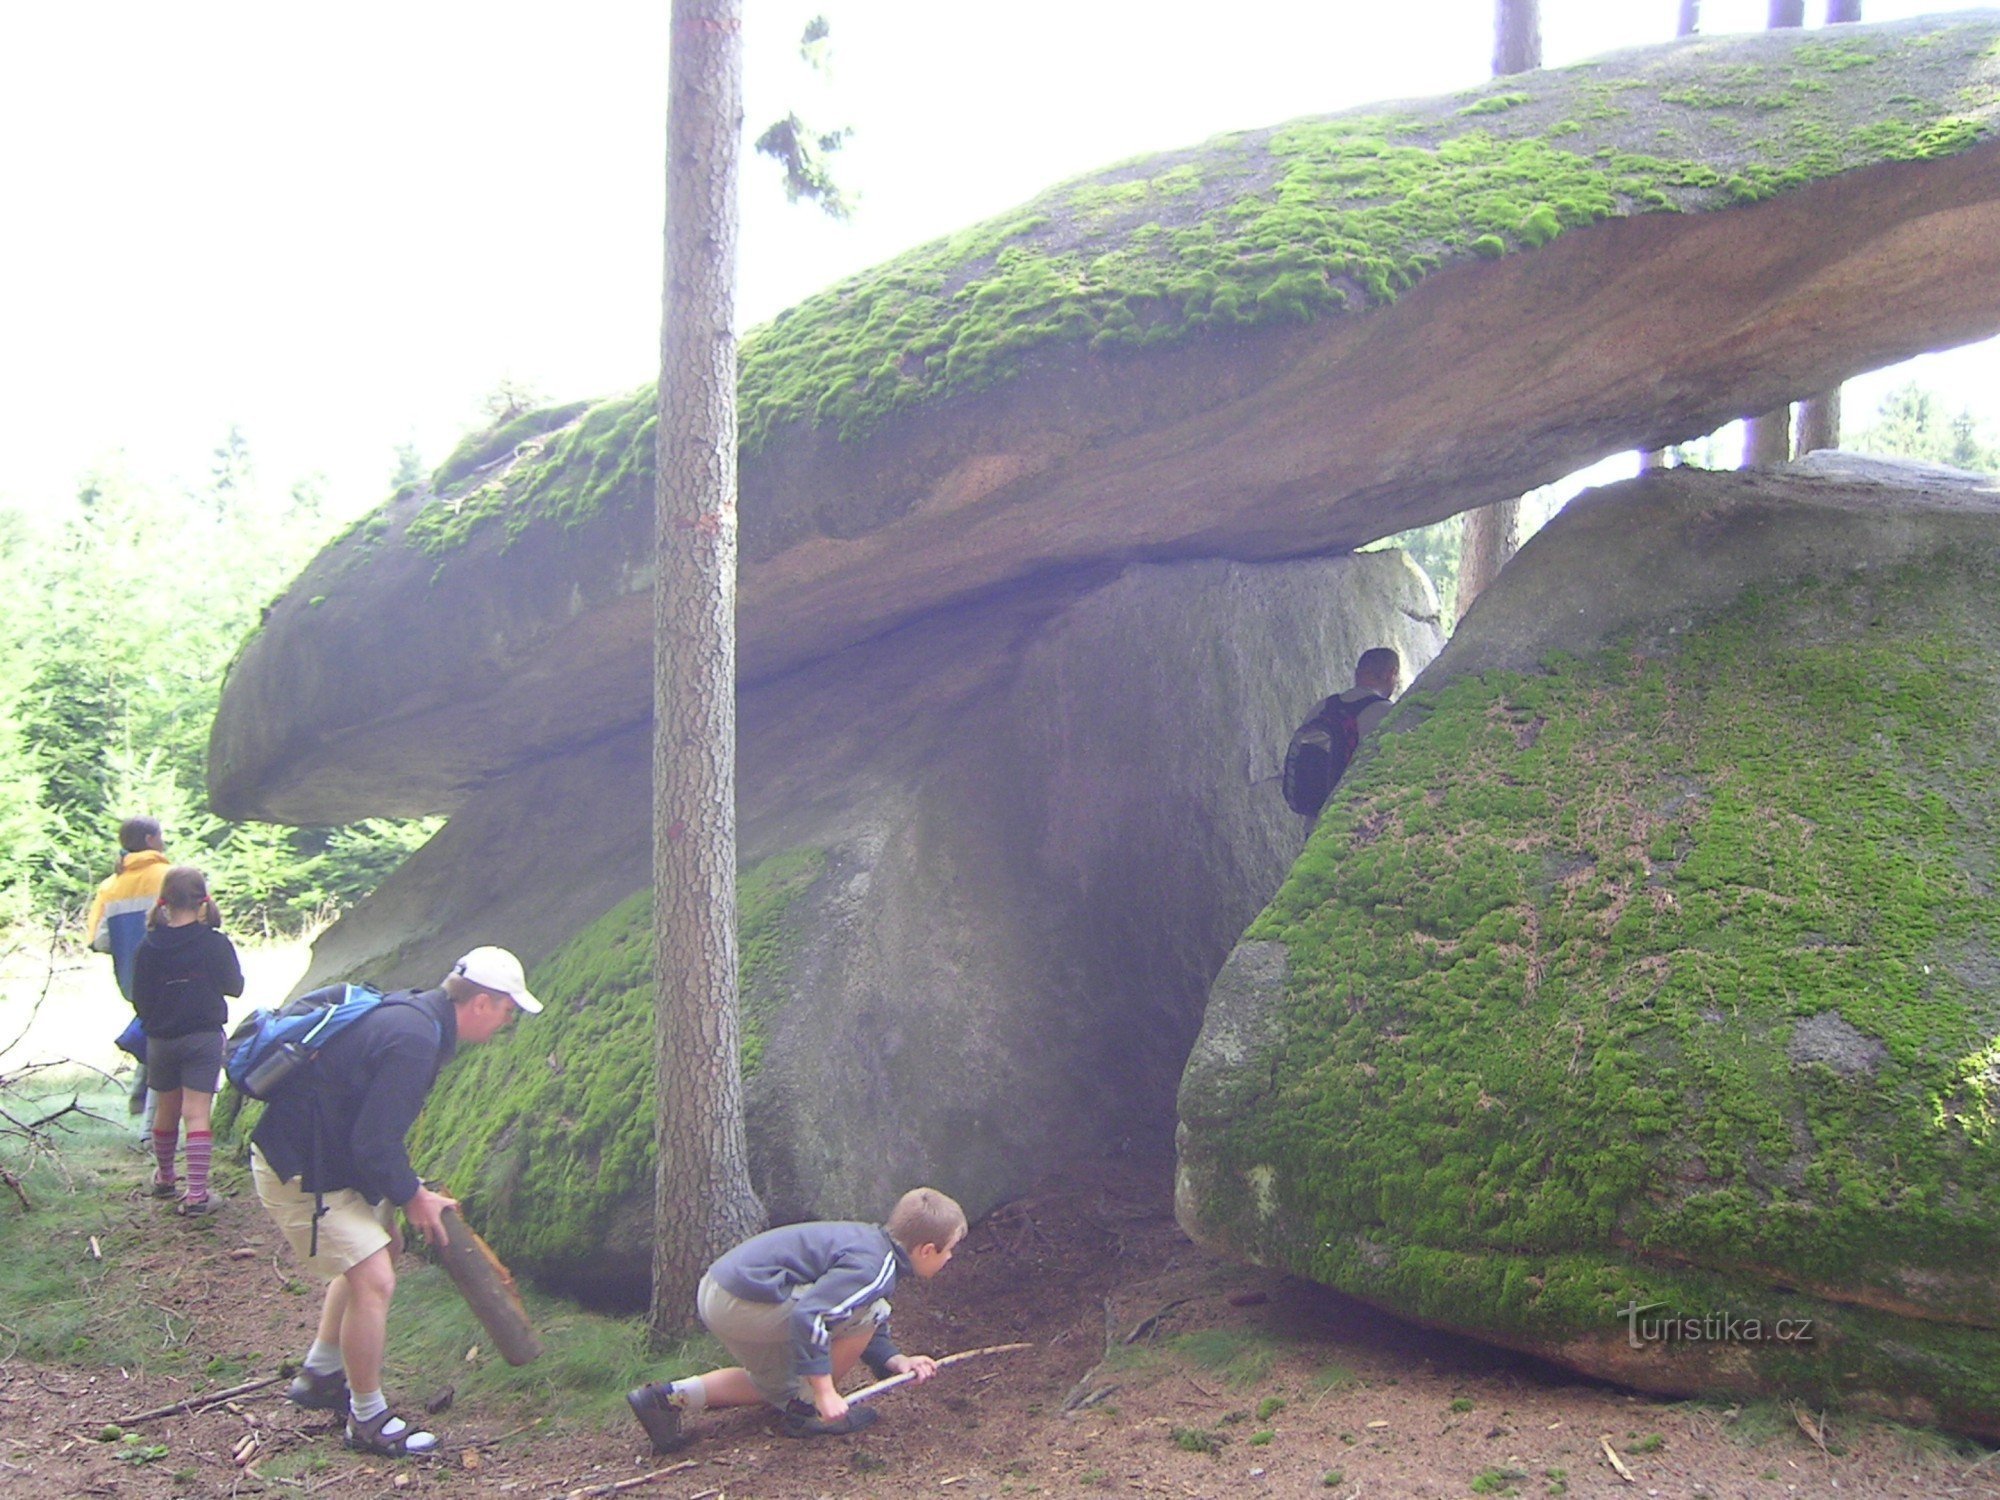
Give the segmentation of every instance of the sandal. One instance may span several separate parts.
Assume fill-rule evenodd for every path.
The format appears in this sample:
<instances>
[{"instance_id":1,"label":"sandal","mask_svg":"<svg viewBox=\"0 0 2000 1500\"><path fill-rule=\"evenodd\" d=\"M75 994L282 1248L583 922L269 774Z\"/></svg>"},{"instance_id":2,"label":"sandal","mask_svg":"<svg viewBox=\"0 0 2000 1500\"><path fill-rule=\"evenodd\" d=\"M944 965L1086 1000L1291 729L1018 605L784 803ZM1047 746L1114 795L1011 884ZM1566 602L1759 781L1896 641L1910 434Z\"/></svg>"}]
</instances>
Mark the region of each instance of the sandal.
<instances>
[{"instance_id":1,"label":"sandal","mask_svg":"<svg viewBox=\"0 0 2000 1500\"><path fill-rule=\"evenodd\" d=\"M176 1180L170 1179L163 1181L156 1173L150 1183L150 1196L159 1199L173 1198L176 1194L178 1185Z\"/></svg>"},{"instance_id":2,"label":"sandal","mask_svg":"<svg viewBox=\"0 0 2000 1500\"><path fill-rule=\"evenodd\" d=\"M204 1216L216 1212L219 1208L219 1201L213 1195L205 1195L201 1198L183 1198L175 1206L174 1212L179 1216L188 1217Z\"/></svg>"},{"instance_id":3,"label":"sandal","mask_svg":"<svg viewBox=\"0 0 2000 1500\"><path fill-rule=\"evenodd\" d=\"M440 1440L435 1434L412 1427L388 1409L365 1421L348 1414L345 1431L345 1444L348 1448L377 1456L394 1458L427 1456L437 1450Z\"/></svg>"}]
</instances>

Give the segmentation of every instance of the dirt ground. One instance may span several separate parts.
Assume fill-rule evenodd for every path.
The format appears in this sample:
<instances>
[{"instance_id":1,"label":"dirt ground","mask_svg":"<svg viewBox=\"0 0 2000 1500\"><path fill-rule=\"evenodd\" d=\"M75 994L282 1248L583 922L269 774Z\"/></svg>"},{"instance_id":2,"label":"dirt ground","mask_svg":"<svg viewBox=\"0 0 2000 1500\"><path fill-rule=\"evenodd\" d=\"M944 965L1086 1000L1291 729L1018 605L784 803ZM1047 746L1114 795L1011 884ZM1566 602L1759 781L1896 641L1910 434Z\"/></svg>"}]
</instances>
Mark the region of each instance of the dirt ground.
<instances>
[{"instance_id":1,"label":"dirt ground","mask_svg":"<svg viewBox=\"0 0 2000 1500\"><path fill-rule=\"evenodd\" d=\"M1772 1413L1642 1399L1497 1350L1413 1328L1320 1289L1211 1258L1183 1237L1170 1217L1170 1164L1119 1162L1087 1167L985 1217L939 1279L898 1291L897 1330L905 1350L939 1353L1024 1340L1032 1348L963 1362L928 1383L883 1394L879 1425L855 1439L786 1440L762 1411L694 1416L695 1443L672 1458L653 1458L634 1424L555 1436L461 1406L438 1420L448 1444L442 1457L393 1465L345 1453L331 1418L290 1408L269 1387L230 1406L138 1425L139 1443L164 1443L172 1459L135 1463L131 1445L98 1440L107 1421L185 1396L185 1381L0 1360L0 1492L12 1500L272 1494L577 1496L648 1477L620 1494L688 1500L936 1495L960 1500L1019 1495L1454 1497L1478 1494L1677 1497L2000 1496L2000 1457L1876 1424L1833 1418L1829 1454ZM270 1346L274 1299L242 1294L238 1262L283 1253L252 1198L237 1197L209 1224L187 1225L139 1270L158 1305L199 1318L200 1338L218 1350ZM315 1466L263 1477L259 1465L310 1446ZM309 1339L312 1298L292 1298L297 1348ZM1634 1477L1616 1475L1599 1440L1606 1437ZM252 1433L258 1449L240 1469L231 1451Z\"/></svg>"}]
</instances>

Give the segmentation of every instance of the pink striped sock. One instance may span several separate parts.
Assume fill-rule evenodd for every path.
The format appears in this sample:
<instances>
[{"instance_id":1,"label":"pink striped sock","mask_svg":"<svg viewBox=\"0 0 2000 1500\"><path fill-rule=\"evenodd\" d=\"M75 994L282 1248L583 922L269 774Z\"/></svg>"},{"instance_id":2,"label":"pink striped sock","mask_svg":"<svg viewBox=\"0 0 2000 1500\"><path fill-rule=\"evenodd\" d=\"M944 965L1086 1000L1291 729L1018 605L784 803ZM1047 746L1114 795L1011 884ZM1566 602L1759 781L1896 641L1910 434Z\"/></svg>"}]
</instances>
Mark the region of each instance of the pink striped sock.
<instances>
[{"instance_id":1,"label":"pink striped sock","mask_svg":"<svg viewBox=\"0 0 2000 1500\"><path fill-rule=\"evenodd\" d=\"M212 1131L188 1130L185 1149L188 1199L195 1201L205 1200L208 1195L208 1182L212 1157Z\"/></svg>"},{"instance_id":2,"label":"pink striped sock","mask_svg":"<svg viewBox=\"0 0 2000 1500\"><path fill-rule=\"evenodd\" d=\"M175 1180L175 1158L178 1132L177 1128L172 1130L155 1130L152 1135L153 1147L156 1160L156 1181L171 1186Z\"/></svg>"}]
</instances>

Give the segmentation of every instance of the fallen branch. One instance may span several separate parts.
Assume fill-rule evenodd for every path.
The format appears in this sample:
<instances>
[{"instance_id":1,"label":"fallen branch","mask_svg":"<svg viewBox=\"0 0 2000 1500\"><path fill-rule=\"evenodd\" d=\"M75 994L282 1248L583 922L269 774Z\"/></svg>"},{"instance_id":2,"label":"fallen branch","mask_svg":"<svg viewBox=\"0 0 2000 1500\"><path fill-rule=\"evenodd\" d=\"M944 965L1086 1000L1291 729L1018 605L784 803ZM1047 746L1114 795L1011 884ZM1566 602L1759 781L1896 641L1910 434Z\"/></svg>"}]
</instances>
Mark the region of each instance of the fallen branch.
<instances>
[{"instance_id":1,"label":"fallen branch","mask_svg":"<svg viewBox=\"0 0 2000 1500\"><path fill-rule=\"evenodd\" d=\"M1825 1435L1825 1414L1812 1414L1801 1404L1795 1401L1788 1404L1799 1429L1811 1440L1824 1456L1831 1457Z\"/></svg>"},{"instance_id":2,"label":"fallen branch","mask_svg":"<svg viewBox=\"0 0 2000 1500\"><path fill-rule=\"evenodd\" d=\"M587 1488L569 1490L563 1500L594 1500L601 1497L656 1483L670 1476L699 1466L697 1460L686 1460L677 1464L628 1479Z\"/></svg>"},{"instance_id":3,"label":"fallen branch","mask_svg":"<svg viewBox=\"0 0 2000 1500\"><path fill-rule=\"evenodd\" d=\"M849 1405L869 1399L885 1391L916 1379L915 1371L907 1371L879 1381L847 1396L846 1400ZM982 1356L1030 1348L1030 1343L1020 1342L963 1351L936 1359L935 1364L940 1368L965 1360Z\"/></svg>"},{"instance_id":4,"label":"fallen branch","mask_svg":"<svg viewBox=\"0 0 2000 1500\"><path fill-rule=\"evenodd\" d=\"M1611 1466L1626 1483L1636 1484L1636 1478L1612 1446L1609 1437L1605 1435L1600 1437L1601 1448Z\"/></svg>"},{"instance_id":5,"label":"fallen branch","mask_svg":"<svg viewBox=\"0 0 2000 1500\"><path fill-rule=\"evenodd\" d=\"M116 1418L120 1426L128 1426L177 1414L205 1409L244 1394L265 1388L290 1377L288 1373L281 1372L275 1375L132 1415Z\"/></svg>"}]
</instances>

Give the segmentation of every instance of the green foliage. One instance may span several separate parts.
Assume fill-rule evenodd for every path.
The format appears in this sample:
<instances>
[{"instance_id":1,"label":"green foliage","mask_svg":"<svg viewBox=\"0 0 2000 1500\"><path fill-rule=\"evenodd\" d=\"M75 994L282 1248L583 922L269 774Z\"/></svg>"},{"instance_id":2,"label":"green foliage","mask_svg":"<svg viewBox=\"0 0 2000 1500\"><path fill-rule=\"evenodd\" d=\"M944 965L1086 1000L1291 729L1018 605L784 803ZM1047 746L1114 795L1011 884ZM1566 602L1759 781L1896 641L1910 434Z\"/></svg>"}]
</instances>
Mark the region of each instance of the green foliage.
<instances>
[{"instance_id":1,"label":"green foliage","mask_svg":"<svg viewBox=\"0 0 2000 1500\"><path fill-rule=\"evenodd\" d=\"M205 783L206 742L228 662L264 604L331 532L312 483L301 483L280 501L258 489L243 437L234 431L217 453L211 487L195 496L156 497L114 474L97 475L34 527L12 512L0 516L0 559L22 582L0 638L0 921L76 910L113 864L118 822L141 812L163 821L170 857L204 866L232 928L295 927L353 901L437 825L375 822L344 829L287 829L225 822L208 811Z\"/></svg>"},{"instance_id":2,"label":"green foliage","mask_svg":"<svg viewBox=\"0 0 2000 1500\"><path fill-rule=\"evenodd\" d=\"M1176 1426L1170 1429L1168 1436L1171 1443L1185 1451L1217 1456L1228 1439L1225 1434L1197 1428Z\"/></svg>"},{"instance_id":3,"label":"green foliage","mask_svg":"<svg viewBox=\"0 0 2000 1500\"><path fill-rule=\"evenodd\" d=\"M1969 407L1948 415L1938 394L1912 381L1892 391L1880 404L1874 423L1845 439L1842 445L1856 451L1921 460L1989 474L2000 473L2000 448Z\"/></svg>"},{"instance_id":4,"label":"green foliage","mask_svg":"<svg viewBox=\"0 0 2000 1500\"><path fill-rule=\"evenodd\" d=\"M1519 1481L1528 1477L1525 1471L1510 1467L1496 1467L1487 1468L1473 1477L1469 1483L1470 1491L1475 1494L1515 1495L1519 1493L1517 1486Z\"/></svg>"}]
</instances>

